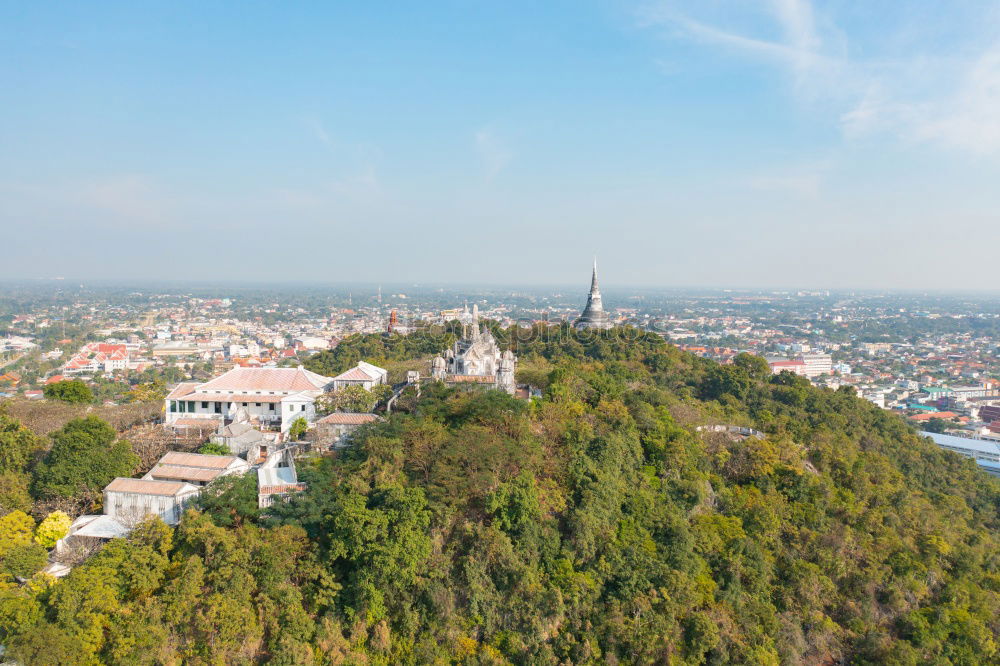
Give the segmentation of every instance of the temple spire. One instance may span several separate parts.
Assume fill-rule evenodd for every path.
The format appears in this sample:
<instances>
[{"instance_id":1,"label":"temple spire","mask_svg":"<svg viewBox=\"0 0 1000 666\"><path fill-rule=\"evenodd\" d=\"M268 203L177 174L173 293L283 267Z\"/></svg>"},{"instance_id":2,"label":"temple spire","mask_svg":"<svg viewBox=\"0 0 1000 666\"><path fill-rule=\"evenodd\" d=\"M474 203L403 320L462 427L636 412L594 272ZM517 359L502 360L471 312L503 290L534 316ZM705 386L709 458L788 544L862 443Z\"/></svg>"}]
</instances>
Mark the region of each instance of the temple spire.
<instances>
[{"instance_id":1,"label":"temple spire","mask_svg":"<svg viewBox=\"0 0 1000 666\"><path fill-rule=\"evenodd\" d=\"M602 298L599 288L597 273L597 264L595 255L593 263L592 282L586 305L579 318L574 322L574 326L579 329L592 328L606 329L611 327L612 325L606 312L604 312Z\"/></svg>"}]
</instances>

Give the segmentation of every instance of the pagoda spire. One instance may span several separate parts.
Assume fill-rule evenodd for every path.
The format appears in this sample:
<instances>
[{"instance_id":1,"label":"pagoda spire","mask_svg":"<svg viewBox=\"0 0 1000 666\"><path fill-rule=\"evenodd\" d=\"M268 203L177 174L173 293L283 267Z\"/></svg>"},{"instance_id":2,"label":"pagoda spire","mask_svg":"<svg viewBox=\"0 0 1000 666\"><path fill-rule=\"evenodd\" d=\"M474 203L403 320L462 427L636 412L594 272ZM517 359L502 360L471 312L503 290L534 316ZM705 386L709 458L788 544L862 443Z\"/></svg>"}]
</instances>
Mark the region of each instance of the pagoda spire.
<instances>
[{"instance_id":1,"label":"pagoda spire","mask_svg":"<svg viewBox=\"0 0 1000 666\"><path fill-rule=\"evenodd\" d=\"M603 304L598 282L596 255L593 262L592 280L586 306L578 319L574 322L574 326L579 329L590 328L606 329L611 327L612 325L607 314L603 309Z\"/></svg>"}]
</instances>

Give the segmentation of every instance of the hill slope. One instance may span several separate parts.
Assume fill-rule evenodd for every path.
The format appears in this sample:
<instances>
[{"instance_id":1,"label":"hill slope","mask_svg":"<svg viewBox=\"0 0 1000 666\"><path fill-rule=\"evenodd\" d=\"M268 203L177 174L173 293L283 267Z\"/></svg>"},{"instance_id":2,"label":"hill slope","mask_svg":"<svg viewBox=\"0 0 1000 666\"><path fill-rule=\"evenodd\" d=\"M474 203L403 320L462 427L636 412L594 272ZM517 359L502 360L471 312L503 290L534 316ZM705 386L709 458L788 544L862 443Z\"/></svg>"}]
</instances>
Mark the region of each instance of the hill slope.
<instances>
[{"instance_id":1,"label":"hill slope","mask_svg":"<svg viewBox=\"0 0 1000 666\"><path fill-rule=\"evenodd\" d=\"M770 375L758 358L743 357L727 368L680 352L653 335L621 329L585 338L563 327L517 344L522 372L545 385L545 399L528 404L499 393L457 393L433 384L402 413L362 431L352 449L301 468L310 490L261 520L250 503L251 481L231 481L175 531L154 524L110 545L60 583L0 589L2 640L29 663L105 662L438 663L991 663L997 660L1000 600L999 484L962 459L919 438L900 420L845 392L814 389L798 377ZM695 430L706 422L751 425L768 437L744 439Z\"/></svg>"}]
</instances>

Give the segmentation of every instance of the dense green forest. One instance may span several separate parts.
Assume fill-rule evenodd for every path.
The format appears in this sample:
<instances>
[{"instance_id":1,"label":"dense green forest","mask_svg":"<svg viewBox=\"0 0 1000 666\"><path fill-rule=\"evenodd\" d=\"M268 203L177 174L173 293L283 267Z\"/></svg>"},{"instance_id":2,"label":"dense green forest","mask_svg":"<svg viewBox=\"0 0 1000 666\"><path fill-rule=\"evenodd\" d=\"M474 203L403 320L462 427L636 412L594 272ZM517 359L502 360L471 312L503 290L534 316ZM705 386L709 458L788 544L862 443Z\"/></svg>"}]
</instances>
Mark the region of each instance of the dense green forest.
<instances>
[{"instance_id":1,"label":"dense green forest","mask_svg":"<svg viewBox=\"0 0 1000 666\"><path fill-rule=\"evenodd\" d=\"M457 338L456 333L461 331L461 325L452 321L447 327L424 327L409 335L391 334L357 334L346 337L334 349L322 351L306 359L304 365L308 370L327 376L335 376L356 365L360 360L383 366L393 362L402 362L415 360L436 355L454 343Z\"/></svg>"},{"instance_id":2,"label":"dense green forest","mask_svg":"<svg viewBox=\"0 0 1000 666\"><path fill-rule=\"evenodd\" d=\"M361 429L348 450L299 464L309 489L263 516L256 507L252 477L224 479L173 530L153 521L108 545L58 583L36 577L24 583L8 577L0 590L0 641L24 663L525 664L661 663L666 664L973 664L996 663L1000 618L1000 485L970 462L922 440L900 420L845 391L818 390L794 375L771 376L761 359L744 355L726 367L681 352L654 335L628 329L582 335L558 327L504 340L520 354L520 378L544 387L544 398L527 403L497 392L463 393L432 383L387 420ZM704 424L750 425L768 436L748 439L695 429ZM56 490L60 482L48 472L35 477ZM378 349L386 335L358 340Z\"/></svg>"}]
</instances>

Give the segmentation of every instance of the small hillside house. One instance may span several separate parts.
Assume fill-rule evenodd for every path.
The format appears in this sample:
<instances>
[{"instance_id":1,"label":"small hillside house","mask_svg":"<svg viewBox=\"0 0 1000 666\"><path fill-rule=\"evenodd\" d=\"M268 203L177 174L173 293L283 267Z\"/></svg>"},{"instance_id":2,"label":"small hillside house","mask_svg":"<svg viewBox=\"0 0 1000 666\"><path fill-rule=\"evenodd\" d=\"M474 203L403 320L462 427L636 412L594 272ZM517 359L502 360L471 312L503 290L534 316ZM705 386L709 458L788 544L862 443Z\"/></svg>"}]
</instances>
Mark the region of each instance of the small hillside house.
<instances>
[{"instance_id":1,"label":"small hillside house","mask_svg":"<svg viewBox=\"0 0 1000 666\"><path fill-rule=\"evenodd\" d=\"M166 453L143 478L164 481L178 481L201 487L223 476L231 474L243 474L249 470L248 461L234 455L210 455L170 451Z\"/></svg>"},{"instance_id":2,"label":"small hillside house","mask_svg":"<svg viewBox=\"0 0 1000 666\"><path fill-rule=\"evenodd\" d=\"M112 517L126 526L134 525L151 515L157 516L170 525L175 525L179 522L185 506L193 500L199 492L199 488L189 482L128 478L118 477L104 488L104 514Z\"/></svg>"},{"instance_id":3,"label":"small hillside house","mask_svg":"<svg viewBox=\"0 0 1000 666\"><path fill-rule=\"evenodd\" d=\"M367 390L371 390L375 385L387 383L388 371L363 361L358 363L356 367L350 369L333 378L334 390L339 390L351 386L361 386Z\"/></svg>"},{"instance_id":4,"label":"small hillside house","mask_svg":"<svg viewBox=\"0 0 1000 666\"><path fill-rule=\"evenodd\" d=\"M381 419L378 415L368 413L335 412L321 418L317 421L318 441L326 446L338 447L344 445L350 434L361 426Z\"/></svg>"}]
</instances>

